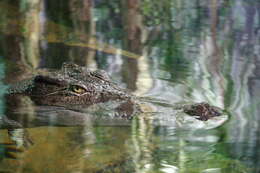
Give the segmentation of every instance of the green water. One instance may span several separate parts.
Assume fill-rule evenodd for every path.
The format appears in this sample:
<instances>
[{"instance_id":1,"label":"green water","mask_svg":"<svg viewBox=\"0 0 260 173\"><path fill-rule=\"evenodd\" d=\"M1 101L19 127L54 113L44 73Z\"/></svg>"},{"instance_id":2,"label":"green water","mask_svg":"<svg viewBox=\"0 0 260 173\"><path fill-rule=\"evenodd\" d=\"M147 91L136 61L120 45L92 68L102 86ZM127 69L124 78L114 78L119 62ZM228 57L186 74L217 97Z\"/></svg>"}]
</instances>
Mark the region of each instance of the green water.
<instances>
[{"instance_id":1,"label":"green water","mask_svg":"<svg viewBox=\"0 0 260 173\"><path fill-rule=\"evenodd\" d=\"M168 110L166 103L172 105L182 102L206 102L224 109L230 114L229 121L220 127L209 130L186 130L178 128L169 121L168 126L155 126L150 122L140 118L134 119L129 127L119 126L53 127L39 127L26 129L33 143L28 147L23 147L17 150L8 137L6 128L0 131L0 172L44 172L48 173L59 172L131 172L153 173L157 172L182 173L260 173L260 154L259 150L260 136L260 99L260 3L256 0L213 0L209 1L203 0L164 0L160 1L152 0L133 1L129 0L115 1L95 0L58 0L54 1L48 0L0 0L0 74L1 114L5 114L5 107L3 95L9 83L14 83L26 77L37 70L46 68L59 69L63 62L72 62L94 69L98 68L107 71L114 81L138 95L162 102L159 108ZM175 116L169 112L164 111L167 117Z\"/></svg>"}]
</instances>

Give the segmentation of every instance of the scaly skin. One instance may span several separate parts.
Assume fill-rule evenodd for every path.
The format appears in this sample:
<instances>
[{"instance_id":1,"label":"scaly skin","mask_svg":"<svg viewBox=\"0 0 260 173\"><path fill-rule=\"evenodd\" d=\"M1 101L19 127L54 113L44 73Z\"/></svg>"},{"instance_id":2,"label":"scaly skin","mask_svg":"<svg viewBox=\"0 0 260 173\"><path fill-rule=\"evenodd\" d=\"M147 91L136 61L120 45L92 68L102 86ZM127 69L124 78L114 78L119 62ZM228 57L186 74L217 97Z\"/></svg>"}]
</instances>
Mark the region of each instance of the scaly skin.
<instances>
[{"instance_id":1,"label":"scaly skin","mask_svg":"<svg viewBox=\"0 0 260 173\"><path fill-rule=\"evenodd\" d=\"M23 94L31 97L33 101L37 104L42 105L48 105L63 106L67 107L69 105L86 105L84 106L95 104L95 103L106 102L110 100L128 100L133 96L123 90L112 83L106 73L102 71L91 71L86 68L78 66L74 64L63 64L61 71L56 72L52 72L48 74L42 75L36 75L33 79L23 82L26 86L13 87L9 89L9 94ZM72 87L77 87L77 90L76 90ZM78 89L81 92L76 92Z\"/></svg>"},{"instance_id":2,"label":"scaly skin","mask_svg":"<svg viewBox=\"0 0 260 173\"><path fill-rule=\"evenodd\" d=\"M42 75L37 75L31 79L22 82L17 85L12 86L9 90L8 98L9 97L20 95L29 96L36 105L59 106L70 109L81 108L85 108L96 104L110 102L115 102L119 103L115 109L118 116L130 118L137 112L141 111L137 99L132 95L113 83L105 72L100 70L92 71L84 67L79 66L75 64L68 64L64 63L60 71L52 72ZM219 111L214 107L206 103L198 103L183 107L184 112L191 116L196 116L198 120L206 121L211 118L220 115Z\"/></svg>"}]
</instances>

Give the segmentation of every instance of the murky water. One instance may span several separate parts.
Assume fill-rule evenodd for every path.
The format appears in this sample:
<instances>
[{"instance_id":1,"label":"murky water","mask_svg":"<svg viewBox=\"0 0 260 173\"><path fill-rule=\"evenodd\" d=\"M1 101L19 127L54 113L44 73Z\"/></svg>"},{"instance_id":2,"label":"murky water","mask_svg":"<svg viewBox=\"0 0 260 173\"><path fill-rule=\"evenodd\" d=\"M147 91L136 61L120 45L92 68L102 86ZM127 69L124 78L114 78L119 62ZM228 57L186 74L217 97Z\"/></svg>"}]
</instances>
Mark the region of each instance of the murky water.
<instances>
[{"instance_id":1,"label":"murky water","mask_svg":"<svg viewBox=\"0 0 260 173\"><path fill-rule=\"evenodd\" d=\"M83 0L37 0L31 1L1 0L0 5L0 96L1 115L8 114L9 105L5 103L4 95L9 83L14 83L28 77L29 75L45 68L59 69L63 62L73 62L94 69L103 69L111 75L112 79L135 94L150 99L161 113L154 116L174 117L168 106L186 102L206 102L224 109L229 113L229 121L220 127L211 129L188 129L178 128L171 121L165 126L156 126L151 122L141 118L134 119L128 126L113 125L105 126L88 125L77 127L38 126L11 132L16 139L17 145L13 143L6 129L0 130L0 172L126 172L209 173L260 173L260 154L259 150L260 136L260 104L259 100L260 80L260 3L256 0L214 0L210 1L202 0L190 1L166 0L160 1L150 0L136 1L128 0L119 1ZM31 108L26 100L20 100L19 104L26 108L22 111L28 112ZM18 140L24 136L26 141Z\"/></svg>"}]
</instances>

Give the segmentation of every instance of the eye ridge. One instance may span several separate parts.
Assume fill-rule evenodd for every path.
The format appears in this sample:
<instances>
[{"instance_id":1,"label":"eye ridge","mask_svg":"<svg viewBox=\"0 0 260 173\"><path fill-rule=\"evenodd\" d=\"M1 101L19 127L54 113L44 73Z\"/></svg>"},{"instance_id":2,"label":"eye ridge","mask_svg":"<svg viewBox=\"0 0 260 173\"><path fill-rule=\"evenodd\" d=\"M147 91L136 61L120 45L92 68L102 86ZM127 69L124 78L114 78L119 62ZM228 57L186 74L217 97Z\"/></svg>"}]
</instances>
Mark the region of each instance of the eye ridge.
<instances>
[{"instance_id":1,"label":"eye ridge","mask_svg":"<svg viewBox=\"0 0 260 173\"><path fill-rule=\"evenodd\" d=\"M71 85L70 88L71 91L77 93L77 94L81 94L86 92L86 89L80 86L76 85Z\"/></svg>"}]
</instances>

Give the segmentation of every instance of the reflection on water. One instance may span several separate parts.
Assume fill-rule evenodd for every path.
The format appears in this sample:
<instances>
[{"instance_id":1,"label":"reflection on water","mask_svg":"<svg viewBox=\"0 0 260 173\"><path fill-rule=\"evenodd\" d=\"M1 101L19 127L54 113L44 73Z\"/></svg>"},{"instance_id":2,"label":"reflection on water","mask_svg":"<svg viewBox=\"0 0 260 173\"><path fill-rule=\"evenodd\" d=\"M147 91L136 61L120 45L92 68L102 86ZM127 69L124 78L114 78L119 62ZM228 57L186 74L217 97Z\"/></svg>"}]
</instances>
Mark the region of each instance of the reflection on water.
<instances>
[{"instance_id":1,"label":"reflection on water","mask_svg":"<svg viewBox=\"0 0 260 173\"><path fill-rule=\"evenodd\" d=\"M0 87L2 96L7 86L2 83L14 83L36 73L43 68L59 68L64 61L71 61L92 68L100 68L106 70L116 82L137 94L164 101L171 105L176 103L193 101L198 102L205 101L225 109L231 114L230 121L220 128L209 130L202 130L190 131L178 129L174 127L155 127L141 116L132 122L131 127L40 127L27 129L29 136L34 143L27 148L17 149L10 142L6 130L1 130L0 145L0 172L49 172L190 172L260 172L260 155L257 149L259 144L260 122L259 114L260 64L260 2L253 0L246 1L238 0L214 0L210 1L202 0L191 1L187 0L139 1L126 0L120 1L84 0L59 0L55 1L47 0L24 1L12 0L1 0L0 5L0 68L1 78ZM5 113L3 100L0 104L1 114ZM24 102L20 101L26 108L30 109Z\"/></svg>"},{"instance_id":2,"label":"reflection on water","mask_svg":"<svg viewBox=\"0 0 260 173\"><path fill-rule=\"evenodd\" d=\"M73 172L77 171L96 172L115 167L120 170L120 164L127 161L128 157L127 148L128 146L124 143L128 140L130 133L130 129L122 127L108 127L88 129L75 127L76 128L63 128L61 127L57 128L53 127L47 128L38 128L28 129L29 136L34 142L33 146L28 150L17 152L9 149L9 154L15 158L6 158L4 159L2 154L1 169L2 172L20 172L18 171L27 172L41 172L40 170L48 172ZM9 142L6 136L1 136L1 142ZM8 150L7 146L2 148L2 150Z\"/></svg>"}]
</instances>

